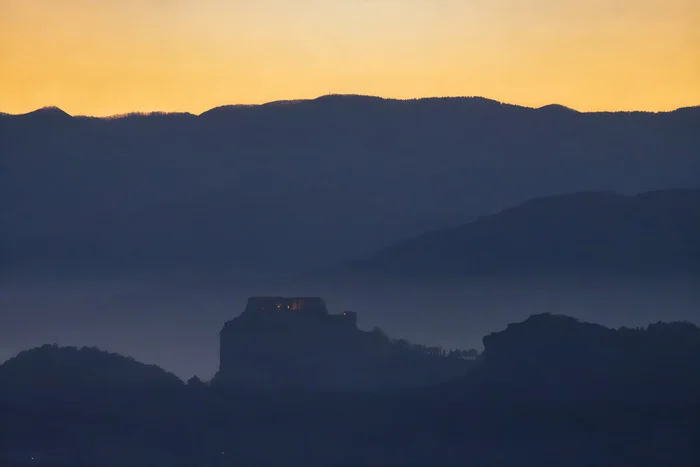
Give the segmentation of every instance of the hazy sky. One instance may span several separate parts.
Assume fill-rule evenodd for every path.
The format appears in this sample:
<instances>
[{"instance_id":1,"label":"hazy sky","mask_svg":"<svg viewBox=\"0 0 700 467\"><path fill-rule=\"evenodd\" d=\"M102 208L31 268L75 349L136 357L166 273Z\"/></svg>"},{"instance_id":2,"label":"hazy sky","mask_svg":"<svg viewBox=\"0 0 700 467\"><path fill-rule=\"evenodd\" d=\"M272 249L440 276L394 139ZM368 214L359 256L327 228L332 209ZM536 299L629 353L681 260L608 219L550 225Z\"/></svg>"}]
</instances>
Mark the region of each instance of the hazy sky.
<instances>
[{"instance_id":1,"label":"hazy sky","mask_svg":"<svg viewBox=\"0 0 700 467\"><path fill-rule=\"evenodd\" d=\"M218 105L233 103L258 103L280 99L307 98L329 93L352 93L399 97L478 95L529 106L559 103L583 110L614 109L666 110L700 103L700 0L0 0L0 111L19 113L54 104L73 114L105 115L133 111L163 110L200 112Z\"/></svg>"}]
</instances>

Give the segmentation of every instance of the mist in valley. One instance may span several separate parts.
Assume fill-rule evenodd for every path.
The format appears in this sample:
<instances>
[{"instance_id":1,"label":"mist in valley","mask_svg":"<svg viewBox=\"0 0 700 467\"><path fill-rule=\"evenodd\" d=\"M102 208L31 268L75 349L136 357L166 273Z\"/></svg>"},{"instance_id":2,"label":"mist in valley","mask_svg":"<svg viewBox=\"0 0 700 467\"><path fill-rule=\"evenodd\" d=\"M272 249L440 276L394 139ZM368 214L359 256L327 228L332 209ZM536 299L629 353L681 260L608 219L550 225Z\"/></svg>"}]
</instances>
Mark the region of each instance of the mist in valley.
<instances>
[{"instance_id":1,"label":"mist in valley","mask_svg":"<svg viewBox=\"0 0 700 467\"><path fill-rule=\"evenodd\" d=\"M237 316L244 310L247 298L254 295L319 296L327 301L330 312L357 311L359 328L369 330L378 325L390 336L421 344L440 345L446 348L482 349L482 336L503 329L508 323L523 320L532 314L546 312L563 314L612 327L637 327L661 320L700 322L700 278L598 277L582 278L474 278L430 284L390 283L358 284L299 281L269 281L264 285L243 283L222 277L130 278L87 281L42 279L4 282L0 288L0 360L4 361L22 350L48 343L77 346L94 346L158 365L184 379L196 374L203 379L211 379L218 367L218 334L225 322Z\"/></svg>"}]
</instances>

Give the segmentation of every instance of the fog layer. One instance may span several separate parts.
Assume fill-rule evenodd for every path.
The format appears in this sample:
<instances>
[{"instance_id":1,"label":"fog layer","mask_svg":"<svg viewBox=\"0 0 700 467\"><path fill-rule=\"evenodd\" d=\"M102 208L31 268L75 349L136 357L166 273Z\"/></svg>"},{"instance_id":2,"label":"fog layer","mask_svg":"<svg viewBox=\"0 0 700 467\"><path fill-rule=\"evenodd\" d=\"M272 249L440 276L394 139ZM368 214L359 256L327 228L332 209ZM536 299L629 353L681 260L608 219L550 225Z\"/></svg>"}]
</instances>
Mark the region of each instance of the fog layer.
<instances>
[{"instance_id":1,"label":"fog layer","mask_svg":"<svg viewBox=\"0 0 700 467\"><path fill-rule=\"evenodd\" d=\"M331 313L353 310L359 313L359 326L366 330L378 325L391 336L404 338L417 343L438 344L448 348L481 348L481 338L486 334L503 328L507 323L522 320L534 313L547 312L560 313L610 326L642 326L651 322L681 320L700 322L700 278L590 278L470 279L437 285L378 284L372 285L292 283L259 286L180 277L176 279L134 279L95 281L60 281L4 282L0 289L0 360L4 361L21 350L46 343L95 346L159 365L185 379L195 374L206 380L212 376L218 367L218 333L225 322L241 313L249 296L262 294L279 295L318 295L326 299Z\"/></svg>"}]
</instances>

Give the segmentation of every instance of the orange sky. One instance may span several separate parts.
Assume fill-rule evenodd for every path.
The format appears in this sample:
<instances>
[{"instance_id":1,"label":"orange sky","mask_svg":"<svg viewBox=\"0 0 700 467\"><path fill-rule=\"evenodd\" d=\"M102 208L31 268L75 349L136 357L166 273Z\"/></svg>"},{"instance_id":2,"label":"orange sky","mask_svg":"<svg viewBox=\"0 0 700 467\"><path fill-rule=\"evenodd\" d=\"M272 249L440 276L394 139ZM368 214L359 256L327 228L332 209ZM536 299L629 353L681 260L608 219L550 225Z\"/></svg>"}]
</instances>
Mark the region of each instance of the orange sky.
<instances>
[{"instance_id":1,"label":"orange sky","mask_svg":"<svg viewBox=\"0 0 700 467\"><path fill-rule=\"evenodd\" d=\"M700 0L15 0L0 0L0 111L19 113L54 104L73 114L108 115L134 111L187 111L198 113L218 105L313 97L329 93L368 94L402 98L432 96L477 95L533 107L557 102L580 110L667 110L700 103Z\"/></svg>"}]
</instances>

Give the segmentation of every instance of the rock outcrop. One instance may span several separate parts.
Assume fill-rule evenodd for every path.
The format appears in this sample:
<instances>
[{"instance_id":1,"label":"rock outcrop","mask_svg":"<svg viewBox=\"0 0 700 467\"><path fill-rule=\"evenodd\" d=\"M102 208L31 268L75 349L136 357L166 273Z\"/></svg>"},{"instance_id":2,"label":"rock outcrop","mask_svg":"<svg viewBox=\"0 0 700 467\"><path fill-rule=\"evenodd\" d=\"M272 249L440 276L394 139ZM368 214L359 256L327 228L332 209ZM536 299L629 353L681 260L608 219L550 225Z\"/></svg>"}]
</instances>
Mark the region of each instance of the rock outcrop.
<instances>
[{"instance_id":1,"label":"rock outcrop","mask_svg":"<svg viewBox=\"0 0 700 467\"><path fill-rule=\"evenodd\" d=\"M329 314L323 301L319 298L252 297L242 314L225 324L220 334L220 369L212 381L212 385L257 388L336 390L344 391L359 390L372 390L427 385L450 379L465 372L471 362L464 359L431 352L426 348L392 341L378 330L369 332L358 329L356 313L348 311L337 315Z\"/></svg>"},{"instance_id":2,"label":"rock outcrop","mask_svg":"<svg viewBox=\"0 0 700 467\"><path fill-rule=\"evenodd\" d=\"M616 394L623 399L646 396L641 391L668 394L669 398L693 397L693 391L682 393L668 393L668 388L695 388L700 392L700 328L691 323L682 322L650 324L646 329L611 329L600 325L582 322L567 316L545 313L531 316L523 322L511 324L504 330L485 336L483 340L485 350L483 356L484 368L494 389L520 394L525 397L545 399L577 397L594 398Z\"/></svg>"}]
</instances>

